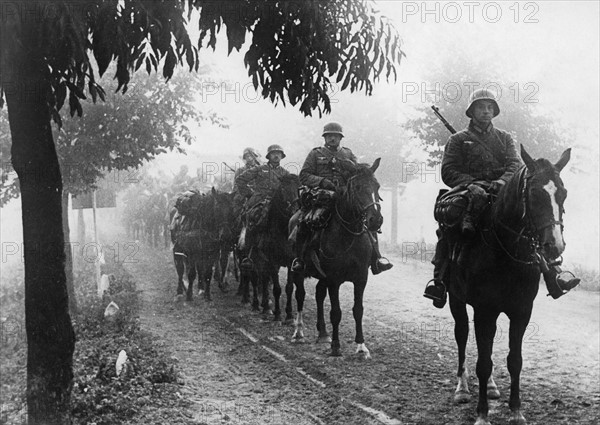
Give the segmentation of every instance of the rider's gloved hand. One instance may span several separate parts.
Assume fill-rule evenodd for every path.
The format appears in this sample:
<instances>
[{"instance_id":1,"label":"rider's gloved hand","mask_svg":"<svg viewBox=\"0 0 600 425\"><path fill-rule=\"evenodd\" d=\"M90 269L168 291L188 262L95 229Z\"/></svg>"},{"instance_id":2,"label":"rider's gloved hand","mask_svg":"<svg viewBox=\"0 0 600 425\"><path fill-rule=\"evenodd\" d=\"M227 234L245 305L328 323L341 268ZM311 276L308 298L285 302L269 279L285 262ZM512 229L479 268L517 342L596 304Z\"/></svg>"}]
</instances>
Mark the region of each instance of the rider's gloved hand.
<instances>
[{"instance_id":1,"label":"rider's gloved hand","mask_svg":"<svg viewBox=\"0 0 600 425\"><path fill-rule=\"evenodd\" d=\"M467 188L473 195L482 195L482 196L486 194L486 191L480 185L476 184L469 184Z\"/></svg>"},{"instance_id":2,"label":"rider's gloved hand","mask_svg":"<svg viewBox=\"0 0 600 425\"><path fill-rule=\"evenodd\" d=\"M504 180L500 179L499 179L491 182L490 187L490 192L496 194L500 191L500 189L504 186L506 182Z\"/></svg>"},{"instance_id":3,"label":"rider's gloved hand","mask_svg":"<svg viewBox=\"0 0 600 425\"><path fill-rule=\"evenodd\" d=\"M329 180L324 178L323 181L322 179L319 186L324 189L329 190L335 190L336 188L332 181Z\"/></svg>"}]
</instances>

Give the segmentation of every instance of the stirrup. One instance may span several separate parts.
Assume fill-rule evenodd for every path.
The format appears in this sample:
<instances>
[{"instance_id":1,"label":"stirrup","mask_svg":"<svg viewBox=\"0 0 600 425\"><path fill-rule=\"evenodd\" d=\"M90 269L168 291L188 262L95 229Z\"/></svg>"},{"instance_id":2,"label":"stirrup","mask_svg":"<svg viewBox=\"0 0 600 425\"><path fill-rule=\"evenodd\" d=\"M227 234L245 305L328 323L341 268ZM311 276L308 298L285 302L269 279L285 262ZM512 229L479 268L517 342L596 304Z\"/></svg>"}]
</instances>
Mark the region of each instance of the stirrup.
<instances>
[{"instance_id":1,"label":"stirrup","mask_svg":"<svg viewBox=\"0 0 600 425\"><path fill-rule=\"evenodd\" d=\"M291 266L291 271L295 272L299 272L303 271L305 266L304 262L299 258L301 257L298 257L294 259Z\"/></svg>"},{"instance_id":2,"label":"stirrup","mask_svg":"<svg viewBox=\"0 0 600 425\"><path fill-rule=\"evenodd\" d=\"M247 271L252 271L254 268L254 264L252 260L248 257L247 257L243 259L240 264L240 268L244 271L249 272Z\"/></svg>"},{"instance_id":3,"label":"stirrup","mask_svg":"<svg viewBox=\"0 0 600 425\"><path fill-rule=\"evenodd\" d=\"M437 279L431 279L426 285L423 295L426 298L433 300L433 305L437 308L443 308L445 305L447 297L447 289L445 285L441 280Z\"/></svg>"},{"instance_id":4,"label":"stirrup","mask_svg":"<svg viewBox=\"0 0 600 425\"><path fill-rule=\"evenodd\" d=\"M553 299L557 299L564 295L574 288L580 284L581 280L580 278L576 278L572 272L568 271L562 271L555 276L554 281L550 284L547 283L548 292L547 296L551 296ZM571 278L566 280L561 276L569 274Z\"/></svg>"},{"instance_id":5,"label":"stirrup","mask_svg":"<svg viewBox=\"0 0 600 425\"><path fill-rule=\"evenodd\" d=\"M373 275L376 275L384 271L386 271L392 268L393 264L385 257L379 257L371 266L371 270Z\"/></svg>"}]
</instances>

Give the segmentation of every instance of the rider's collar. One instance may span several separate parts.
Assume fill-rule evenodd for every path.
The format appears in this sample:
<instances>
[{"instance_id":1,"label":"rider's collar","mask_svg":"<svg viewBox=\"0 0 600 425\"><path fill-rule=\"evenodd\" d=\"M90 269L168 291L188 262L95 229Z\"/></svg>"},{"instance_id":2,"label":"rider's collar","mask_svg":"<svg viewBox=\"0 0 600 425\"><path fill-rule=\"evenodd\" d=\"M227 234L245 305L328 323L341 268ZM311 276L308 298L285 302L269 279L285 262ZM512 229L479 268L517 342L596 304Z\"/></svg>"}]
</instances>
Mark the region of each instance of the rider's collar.
<instances>
[{"instance_id":1,"label":"rider's collar","mask_svg":"<svg viewBox=\"0 0 600 425\"><path fill-rule=\"evenodd\" d=\"M475 123L473 119L472 119L470 123L470 128L480 134L486 134L490 132L493 128L493 125L490 121L490 124L488 124L487 128L483 129Z\"/></svg>"},{"instance_id":2,"label":"rider's collar","mask_svg":"<svg viewBox=\"0 0 600 425\"><path fill-rule=\"evenodd\" d=\"M341 147L341 145L339 145L336 147L330 146L326 144L325 143L325 148L333 152L337 152L340 151Z\"/></svg>"}]
</instances>

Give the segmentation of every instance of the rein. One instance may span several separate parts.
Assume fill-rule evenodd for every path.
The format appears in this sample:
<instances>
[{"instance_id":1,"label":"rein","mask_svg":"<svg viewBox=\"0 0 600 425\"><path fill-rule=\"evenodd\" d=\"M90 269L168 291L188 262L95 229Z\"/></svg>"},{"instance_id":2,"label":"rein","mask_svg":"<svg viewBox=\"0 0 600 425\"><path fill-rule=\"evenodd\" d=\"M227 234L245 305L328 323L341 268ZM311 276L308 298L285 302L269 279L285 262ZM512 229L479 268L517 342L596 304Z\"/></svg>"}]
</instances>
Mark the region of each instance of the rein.
<instances>
[{"instance_id":1,"label":"rein","mask_svg":"<svg viewBox=\"0 0 600 425\"><path fill-rule=\"evenodd\" d=\"M550 220L540 227L536 226L532 218L529 203L528 181L537 174L533 173L525 174L525 167L519 173L519 193L523 211L521 218L526 221L525 223L518 232L500 220L492 220L492 226L491 230L501 250L512 260L521 264L532 265L539 265L539 254L538 252L541 247L538 234L543 230L554 225L559 225L564 228L562 220ZM522 241L527 243L529 252L529 256L533 258L532 260L524 260L519 258L517 253L511 254L499 236L497 230L497 224L510 233L515 236L515 245Z\"/></svg>"}]
</instances>

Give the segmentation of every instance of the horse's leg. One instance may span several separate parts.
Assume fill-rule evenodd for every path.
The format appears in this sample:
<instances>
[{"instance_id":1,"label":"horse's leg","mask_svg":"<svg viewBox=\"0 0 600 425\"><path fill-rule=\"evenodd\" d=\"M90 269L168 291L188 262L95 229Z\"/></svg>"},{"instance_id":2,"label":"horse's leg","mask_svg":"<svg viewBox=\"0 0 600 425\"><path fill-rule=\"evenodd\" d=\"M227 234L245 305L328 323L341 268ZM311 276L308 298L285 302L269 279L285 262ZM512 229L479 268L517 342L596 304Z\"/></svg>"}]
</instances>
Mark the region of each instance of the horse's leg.
<instances>
[{"instance_id":1,"label":"horse's leg","mask_svg":"<svg viewBox=\"0 0 600 425\"><path fill-rule=\"evenodd\" d=\"M279 273L278 275L279 267L277 266L272 269L271 275L271 280L273 284L274 309L274 321L280 321L281 319L280 299L282 291L279 281Z\"/></svg>"},{"instance_id":2,"label":"horse's leg","mask_svg":"<svg viewBox=\"0 0 600 425\"><path fill-rule=\"evenodd\" d=\"M317 343L330 342L331 341L327 332L324 317L324 300L327 294L327 286L323 280L319 280L316 287L316 291L315 295L317 306L317 326L318 334Z\"/></svg>"},{"instance_id":3,"label":"horse's leg","mask_svg":"<svg viewBox=\"0 0 600 425\"><path fill-rule=\"evenodd\" d=\"M201 274L199 274L199 279L201 279L203 283L204 289L204 298L207 302L212 300L211 293L211 282L213 271L213 266L216 262L216 258L214 257L212 252L209 251L203 256L200 269L201 269Z\"/></svg>"},{"instance_id":4,"label":"horse's leg","mask_svg":"<svg viewBox=\"0 0 600 425\"><path fill-rule=\"evenodd\" d=\"M293 274L290 270L290 267L287 267L287 275L285 288L286 298L286 306L285 310L286 314L284 324L290 324L293 319L293 315L292 298L294 289Z\"/></svg>"},{"instance_id":5,"label":"horse's leg","mask_svg":"<svg viewBox=\"0 0 600 425\"><path fill-rule=\"evenodd\" d=\"M363 296L366 285L366 281L360 281L354 282L354 297L353 314L355 322L356 331L355 340L357 344L356 353L364 353L364 359L370 359L371 357L370 352L364 343L363 328L362 329L363 307Z\"/></svg>"},{"instance_id":6,"label":"horse's leg","mask_svg":"<svg viewBox=\"0 0 600 425\"><path fill-rule=\"evenodd\" d=\"M303 315L303 306L305 298L304 277L302 273L294 273L293 278L294 284L296 288L296 294L295 296L297 304L297 315L295 323L295 328L294 333L292 337L295 341L300 342L304 341L304 335L303 328L304 330Z\"/></svg>"},{"instance_id":7,"label":"horse's leg","mask_svg":"<svg viewBox=\"0 0 600 425\"><path fill-rule=\"evenodd\" d=\"M185 263L184 265L185 256L175 253L173 255L175 267L177 272L178 278L177 294L180 295L184 293L183 277L185 269Z\"/></svg>"},{"instance_id":8,"label":"horse's leg","mask_svg":"<svg viewBox=\"0 0 600 425\"><path fill-rule=\"evenodd\" d=\"M330 284L328 287L329 297L331 306L330 315L330 319L332 326L332 334L331 351L331 355L337 357L342 356L341 351L339 337L339 325L341 321L342 313L340 306L339 297L339 288L340 284Z\"/></svg>"},{"instance_id":9,"label":"horse's leg","mask_svg":"<svg viewBox=\"0 0 600 425\"><path fill-rule=\"evenodd\" d=\"M509 338L509 353L507 357L507 365L511 378L511 390L509 400L509 407L511 411L509 422L510 425L525 425L526 421L520 410L521 405L520 396L520 374L522 367L522 340L530 318L531 310L525 314L510 317Z\"/></svg>"},{"instance_id":10,"label":"horse's leg","mask_svg":"<svg viewBox=\"0 0 600 425\"><path fill-rule=\"evenodd\" d=\"M219 249L219 256L218 260L219 260L220 271L219 288L222 292L226 293L228 290L228 285L225 277L227 269L229 257L229 252L225 249Z\"/></svg>"},{"instance_id":11,"label":"horse's leg","mask_svg":"<svg viewBox=\"0 0 600 425\"><path fill-rule=\"evenodd\" d=\"M466 304L454 296L450 292L449 299L450 309L455 322L454 330L454 334L458 349L458 369L457 374L458 380L457 387L455 391L454 400L455 403L466 403L470 401L471 395L468 386L468 372L465 366L466 352L466 347L468 339L469 329L469 325Z\"/></svg>"},{"instance_id":12,"label":"horse's leg","mask_svg":"<svg viewBox=\"0 0 600 425\"><path fill-rule=\"evenodd\" d=\"M187 293L186 297L188 301L192 301L193 297L193 286L197 273L196 266L197 268L197 256L194 252L194 254L188 254L188 284Z\"/></svg>"},{"instance_id":13,"label":"horse's leg","mask_svg":"<svg viewBox=\"0 0 600 425\"><path fill-rule=\"evenodd\" d=\"M249 299L250 295L249 291L250 285L250 278L249 273L241 271L240 276L240 281L239 285L238 292L242 297L241 303L243 304L247 304L251 301Z\"/></svg>"},{"instance_id":14,"label":"horse's leg","mask_svg":"<svg viewBox=\"0 0 600 425\"><path fill-rule=\"evenodd\" d=\"M478 352L478 357L476 371L479 383L479 399L477 407L477 412L478 416L475 425L490 425L488 419L489 407L487 393L487 383L492 372L493 364L491 359L493 343L496 331L496 321L499 314L498 312L491 311L480 308L475 308L474 313L475 332Z\"/></svg>"},{"instance_id":15,"label":"horse's leg","mask_svg":"<svg viewBox=\"0 0 600 425\"><path fill-rule=\"evenodd\" d=\"M488 399L494 400L500 398L500 392L498 389L497 385L494 380L494 374L495 368L492 362L492 372L488 380L487 387L487 395Z\"/></svg>"},{"instance_id":16,"label":"horse's leg","mask_svg":"<svg viewBox=\"0 0 600 425\"><path fill-rule=\"evenodd\" d=\"M254 270L253 270L249 273L251 284L252 282L253 293L252 310L255 311L259 311L259 300L258 296L260 276L258 272Z\"/></svg>"},{"instance_id":17,"label":"horse's leg","mask_svg":"<svg viewBox=\"0 0 600 425\"><path fill-rule=\"evenodd\" d=\"M262 310L262 314L266 315L271 312L270 307L270 292L271 268L272 268L270 264L264 264L259 274L260 278L260 281L262 285L262 304L261 302Z\"/></svg>"}]
</instances>

